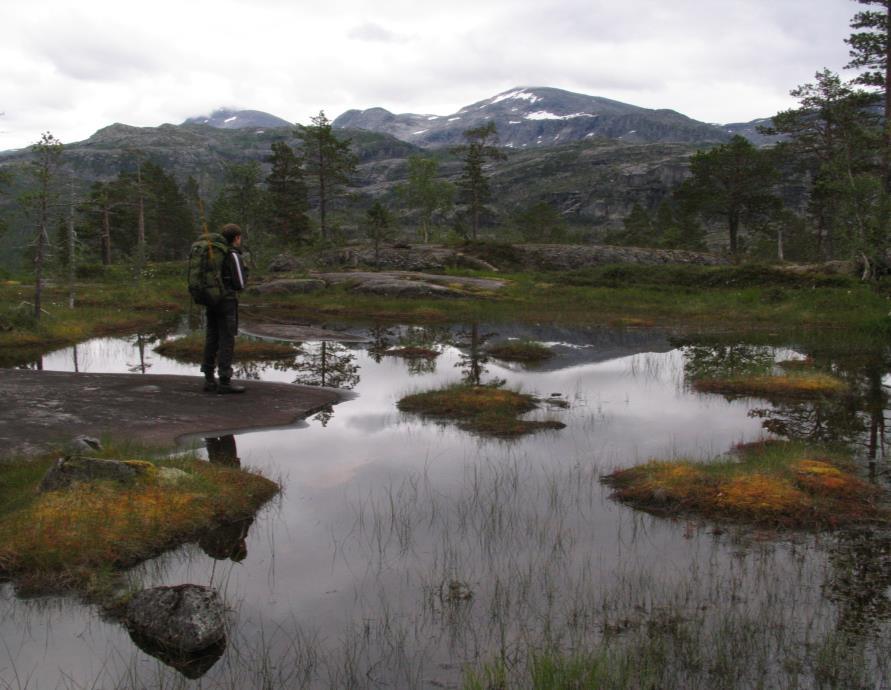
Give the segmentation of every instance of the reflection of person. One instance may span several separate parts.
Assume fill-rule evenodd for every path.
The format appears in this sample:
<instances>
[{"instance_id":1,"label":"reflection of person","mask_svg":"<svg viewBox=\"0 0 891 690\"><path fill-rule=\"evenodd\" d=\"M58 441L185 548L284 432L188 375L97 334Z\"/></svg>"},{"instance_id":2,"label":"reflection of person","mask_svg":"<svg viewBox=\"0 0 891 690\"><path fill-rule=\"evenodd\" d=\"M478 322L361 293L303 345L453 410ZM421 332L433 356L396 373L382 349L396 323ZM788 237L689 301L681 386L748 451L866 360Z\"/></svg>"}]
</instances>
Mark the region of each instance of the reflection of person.
<instances>
[{"instance_id":1,"label":"reflection of person","mask_svg":"<svg viewBox=\"0 0 891 690\"><path fill-rule=\"evenodd\" d=\"M240 460L237 455L237 448L235 438L232 434L219 437L211 437L205 438L206 447L209 461L214 464L224 465L229 466L240 467Z\"/></svg>"},{"instance_id":2,"label":"reflection of person","mask_svg":"<svg viewBox=\"0 0 891 690\"><path fill-rule=\"evenodd\" d=\"M203 361L201 369L205 377L204 391L208 392L227 393L244 393L245 387L231 383L235 336L238 330L238 302L237 293L246 286L246 271L241 258L241 228L235 224L226 224L219 233L226 239L230 250L223 263L222 276L224 296L218 305L206 307L206 334ZM219 385L214 379L214 368L219 372Z\"/></svg>"},{"instance_id":3,"label":"reflection of person","mask_svg":"<svg viewBox=\"0 0 891 690\"><path fill-rule=\"evenodd\" d=\"M238 521L220 524L200 535L198 541L199 546L207 555L216 560L224 560L228 559L238 563L242 562L247 556L246 538L254 518L246 518Z\"/></svg>"}]
</instances>

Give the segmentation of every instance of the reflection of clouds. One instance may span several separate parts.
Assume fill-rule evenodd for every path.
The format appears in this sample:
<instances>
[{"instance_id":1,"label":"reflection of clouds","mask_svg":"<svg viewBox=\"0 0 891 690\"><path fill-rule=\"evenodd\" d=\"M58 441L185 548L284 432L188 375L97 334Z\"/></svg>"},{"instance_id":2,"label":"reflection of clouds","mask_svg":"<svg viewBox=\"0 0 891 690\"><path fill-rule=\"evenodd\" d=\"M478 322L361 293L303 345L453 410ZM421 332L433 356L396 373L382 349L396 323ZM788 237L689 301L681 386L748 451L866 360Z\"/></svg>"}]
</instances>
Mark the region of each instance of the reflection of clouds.
<instances>
[{"instance_id":1,"label":"reflection of clouds","mask_svg":"<svg viewBox=\"0 0 891 690\"><path fill-rule=\"evenodd\" d=\"M399 416L392 413L382 413L380 414L370 414L359 416L353 416L349 417L345 424L348 428L367 433L376 433L392 425Z\"/></svg>"}]
</instances>

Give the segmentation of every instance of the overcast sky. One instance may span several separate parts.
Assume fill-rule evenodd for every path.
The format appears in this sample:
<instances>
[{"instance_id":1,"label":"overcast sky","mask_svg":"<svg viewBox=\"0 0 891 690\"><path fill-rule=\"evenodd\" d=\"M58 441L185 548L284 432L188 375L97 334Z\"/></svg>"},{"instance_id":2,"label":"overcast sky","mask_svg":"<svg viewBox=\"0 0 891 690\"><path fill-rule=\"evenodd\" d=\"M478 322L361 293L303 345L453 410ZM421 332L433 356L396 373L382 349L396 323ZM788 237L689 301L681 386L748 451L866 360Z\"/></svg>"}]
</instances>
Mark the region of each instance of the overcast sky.
<instances>
[{"instance_id":1,"label":"overcast sky","mask_svg":"<svg viewBox=\"0 0 891 690\"><path fill-rule=\"evenodd\" d=\"M847 61L848 22L859 7L853 0L457 0L429 4L416 0L347 0L307 3L290 0L155 0L150 3L114 0L0 0L0 151L30 145L47 129L65 143L84 139L114 121L142 127L179 122L222 106L262 110L302 124L321 109L332 119L347 109L381 106L393 111L446 115L515 86L551 86L653 108L672 108L701 121L727 123L767 116L794 104L787 92L825 66L840 72Z\"/></svg>"}]
</instances>

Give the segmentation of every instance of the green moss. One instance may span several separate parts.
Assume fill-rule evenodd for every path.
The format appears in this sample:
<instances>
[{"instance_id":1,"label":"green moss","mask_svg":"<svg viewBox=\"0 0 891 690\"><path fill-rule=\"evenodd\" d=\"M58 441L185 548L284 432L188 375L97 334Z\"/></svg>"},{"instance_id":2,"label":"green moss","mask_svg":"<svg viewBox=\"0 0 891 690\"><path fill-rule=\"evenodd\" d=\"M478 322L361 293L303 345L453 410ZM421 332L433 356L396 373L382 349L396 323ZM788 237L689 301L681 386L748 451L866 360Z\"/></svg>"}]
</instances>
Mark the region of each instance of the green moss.
<instances>
[{"instance_id":1,"label":"green moss","mask_svg":"<svg viewBox=\"0 0 891 690\"><path fill-rule=\"evenodd\" d=\"M298 352L294 345L279 342L244 338L240 338L235 348L235 361L255 361L293 358ZM166 341L156 347L155 351L164 356L180 361L190 363L202 363L204 344L204 334L196 333L184 337Z\"/></svg>"}]
</instances>

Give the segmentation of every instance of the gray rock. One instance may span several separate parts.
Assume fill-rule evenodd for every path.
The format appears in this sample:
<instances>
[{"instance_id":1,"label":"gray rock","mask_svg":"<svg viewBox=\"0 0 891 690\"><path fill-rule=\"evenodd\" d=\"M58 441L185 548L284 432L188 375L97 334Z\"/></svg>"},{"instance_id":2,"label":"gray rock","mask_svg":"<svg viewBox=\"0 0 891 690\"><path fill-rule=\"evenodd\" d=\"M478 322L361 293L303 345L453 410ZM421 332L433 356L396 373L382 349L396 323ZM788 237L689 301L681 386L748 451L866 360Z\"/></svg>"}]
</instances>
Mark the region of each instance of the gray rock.
<instances>
[{"instance_id":1,"label":"gray rock","mask_svg":"<svg viewBox=\"0 0 891 690\"><path fill-rule=\"evenodd\" d=\"M66 451L71 455L96 452L102 449L101 443L97 438L85 435L81 435L72 439L66 446Z\"/></svg>"},{"instance_id":2,"label":"gray rock","mask_svg":"<svg viewBox=\"0 0 891 690\"><path fill-rule=\"evenodd\" d=\"M145 640L150 640L160 647L186 654L194 654L219 643L225 639L226 622L226 610L222 599L215 590L199 585L185 584L171 587L164 586L143 590L131 598L126 607L124 618L128 629Z\"/></svg>"},{"instance_id":3,"label":"gray rock","mask_svg":"<svg viewBox=\"0 0 891 690\"><path fill-rule=\"evenodd\" d=\"M276 294L306 294L320 291L326 288L326 284L323 280L312 278L305 279L280 279L250 287L247 291L253 294L267 295Z\"/></svg>"},{"instance_id":4,"label":"gray rock","mask_svg":"<svg viewBox=\"0 0 891 690\"><path fill-rule=\"evenodd\" d=\"M394 279L380 279L362 282L355 286L352 290L365 294L371 294L380 296L397 297L460 297L465 296L464 292L440 285L421 281Z\"/></svg>"},{"instance_id":5,"label":"gray rock","mask_svg":"<svg viewBox=\"0 0 891 690\"><path fill-rule=\"evenodd\" d=\"M50 468L42 479L38 487L39 493L66 489L77 483L90 482L99 480L114 481L122 483L130 483L147 472L148 467L139 463L129 463L108 459L100 459L76 456L70 456L57 460Z\"/></svg>"},{"instance_id":6,"label":"gray rock","mask_svg":"<svg viewBox=\"0 0 891 690\"><path fill-rule=\"evenodd\" d=\"M274 273L282 273L304 271L307 269L307 263L301 259L289 254L279 254L269 263L268 270Z\"/></svg>"}]
</instances>

